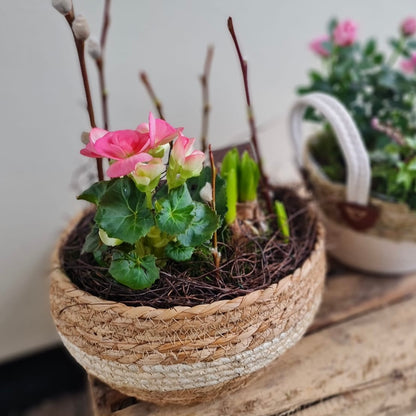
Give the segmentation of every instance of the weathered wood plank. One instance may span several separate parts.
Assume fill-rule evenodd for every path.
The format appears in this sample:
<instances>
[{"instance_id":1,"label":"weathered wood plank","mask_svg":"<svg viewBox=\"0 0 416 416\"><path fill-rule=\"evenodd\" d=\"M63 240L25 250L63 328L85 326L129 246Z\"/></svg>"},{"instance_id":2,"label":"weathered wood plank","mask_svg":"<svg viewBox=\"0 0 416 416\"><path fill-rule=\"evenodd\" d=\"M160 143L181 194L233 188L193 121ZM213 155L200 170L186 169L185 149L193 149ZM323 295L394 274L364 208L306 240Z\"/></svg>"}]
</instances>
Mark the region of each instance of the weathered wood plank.
<instances>
[{"instance_id":1,"label":"weathered wood plank","mask_svg":"<svg viewBox=\"0 0 416 416\"><path fill-rule=\"evenodd\" d=\"M387 376L372 383L359 386L353 391L347 392L323 401L299 411L282 414L275 416L335 416L416 416L416 367L412 367L403 371L396 371Z\"/></svg>"},{"instance_id":2,"label":"weathered wood plank","mask_svg":"<svg viewBox=\"0 0 416 416\"><path fill-rule=\"evenodd\" d=\"M314 331L327 326L382 307L399 301L404 298L411 295L416 294L416 274L399 276L365 275L357 273L349 273L347 274L338 274L330 276L327 279L322 305L309 331Z\"/></svg>"},{"instance_id":3,"label":"weathered wood plank","mask_svg":"<svg viewBox=\"0 0 416 416\"><path fill-rule=\"evenodd\" d=\"M415 297L309 335L282 357L264 370L256 382L239 391L214 402L185 407L174 406L162 407L139 403L122 410L114 412L114 416L166 416L170 415L181 416L217 416L222 415L235 416L243 414L253 416L267 416L287 413L309 404L352 391L359 386L382 379L390 374L416 365L416 297Z\"/></svg>"}]
</instances>

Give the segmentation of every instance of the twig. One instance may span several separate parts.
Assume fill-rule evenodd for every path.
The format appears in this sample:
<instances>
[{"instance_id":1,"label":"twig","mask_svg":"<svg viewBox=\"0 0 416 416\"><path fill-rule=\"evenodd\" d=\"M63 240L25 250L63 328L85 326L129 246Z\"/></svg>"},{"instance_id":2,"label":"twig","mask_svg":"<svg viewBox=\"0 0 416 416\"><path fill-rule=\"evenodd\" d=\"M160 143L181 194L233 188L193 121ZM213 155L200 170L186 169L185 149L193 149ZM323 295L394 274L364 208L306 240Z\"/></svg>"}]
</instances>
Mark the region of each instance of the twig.
<instances>
[{"instance_id":1,"label":"twig","mask_svg":"<svg viewBox=\"0 0 416 416\"><path fill-rule=\"evenodd\" d=\"M78 56L83 83L86 98L88 115L89 115L90 124L92 128L96 127L94 112L90 89L88 75L85 62L85 41L77 39L74 33L72 28L72 24L75 18L74 15L74 8L70 12L65 15L65 17L70 27L74 40ZM98 179L100 181L104 179L103 169L102 164L102 159L98 158L96 159Z\"/></svg>"},{"instance_id":2,"label":"twig","mask_svg":"<svg viewBox=\"0 0 416 416\"><path fill-rule=\"evenodd\" d=\"M104 70L104 51L106 44L108 30L110 23L110 6L111 0L107 0L105 1L103 22L100 40L100 56L95 60L97 66L99 77L99 85L101 97L102 109L104 128L105 130L109 130L109 124L108 101L107 103L108 96L108 92L106 86Z\"/></svg>"},{"instance_id":3,"label":"twig","mask_svg":"<svg viewBox=\"0 0 416 416\"><path fill-rule=\"evenodd\" d=\"M247 106L247 113L249 125L251 133L251 140L259 168L261 177L262 192L266 202L269 213L273 214L273 209L269 191L270 187L268 178L264 171L262 159L259 150L255 120L250 98L248 82L248 70L247 61L243 58L233 25L232 19L230 16L227 22L229 31L233 40L236 49L242 72Z\"/></svg>"},{"instance_id":4,"label":"twig","mask_svg":"<svg viewBox=\"0 0 416 416\"><path fill-rule=\"evenodd\" d=\"M209 121L210 104L209 101L209 92L208 83L209 77L212 61L214 51L214 47L212 45L207 47L207 53L204 67L204 71L200 78L202 86L203 110L202 122L201 137L201 143L202 151L205 152L207 147L207 140Z\"/></svg>"},{"instance_id":5,"label":"twig","mask_svg":"<svg viewBox=\"0 0 416 416\"><path fill-rule=\"evenodd\" d=\"M141 72L140 71L139 76L145 87L150 97L154 104L159 115L160 119L165 120L165 118L163 114L162 105L161 103L155 94L153 89L149 81L146 73L145 72Z\"/></svg>"},{"instance_id":6,"label":"twig","mask_svg":"<svg viewBox=\"0 0 416 416\"><path fill-rule=\"evenodd\" d=\"M210 145L209 144L209 154L211 167L212 177L211 181L212 189L212 209L216 214L216 172L217 174L213 153ZM218 250L218 241L217 232L215 229L213 236L213 246L212 253L216 270L217 281L220 279L220 274L219 269L221 256Z\"/></svg>"}]
</instances>

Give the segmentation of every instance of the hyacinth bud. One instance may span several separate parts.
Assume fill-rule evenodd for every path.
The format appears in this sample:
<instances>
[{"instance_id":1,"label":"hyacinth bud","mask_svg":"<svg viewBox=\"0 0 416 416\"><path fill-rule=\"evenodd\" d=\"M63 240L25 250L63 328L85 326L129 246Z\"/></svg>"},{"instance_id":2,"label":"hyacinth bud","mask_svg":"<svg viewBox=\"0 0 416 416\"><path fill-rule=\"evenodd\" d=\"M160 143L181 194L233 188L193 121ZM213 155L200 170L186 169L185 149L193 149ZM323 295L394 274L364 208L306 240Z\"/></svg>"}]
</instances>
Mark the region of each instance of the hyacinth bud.
<instances>
[{"instance_id":1,"label":"hyacinth bud","mask_svg":"<svg viewBox=\"0 0 416 416\"><path fill-rule=\"evenodd\" d=\"M90 31L88 23L86 19L83 15L77 15L72 24L72 28L75 38L79 40L83 41L87 40L90 34Z\"/></svg>"},{"instance_id":2,"label":"hyacinth bud","mask_svg":"<svg viewBox=\"0 0 416 416\"><path fill-rule=\"evenodd\" d=\"M60 13L64 15L65 15L71 11L72 9L72 0L52 0L52 6Z\"/></svg>"},{"instance_id":3,"label":"hyacinth bud","mask_svg":"<svg viewBox=\"0 0 416 416\"><path fill-rule=\"evenodd\" d=\"M208 203L212 202L212 188L211 183L207 182L201 189L200 192L200 196L202 200Z\"/></svg>"},{"instance_id":4,"label":"hyacinth bud","mask_svg":"<svg viewBox=\"0 0 416 416\"><path fill-rule=\"evenodd\" d=\"M87 50L90 56L95 60L100 59L101 57L101 50L100 45L96 38L90 37L87 42Z\"/></svg>"}]
</instances>

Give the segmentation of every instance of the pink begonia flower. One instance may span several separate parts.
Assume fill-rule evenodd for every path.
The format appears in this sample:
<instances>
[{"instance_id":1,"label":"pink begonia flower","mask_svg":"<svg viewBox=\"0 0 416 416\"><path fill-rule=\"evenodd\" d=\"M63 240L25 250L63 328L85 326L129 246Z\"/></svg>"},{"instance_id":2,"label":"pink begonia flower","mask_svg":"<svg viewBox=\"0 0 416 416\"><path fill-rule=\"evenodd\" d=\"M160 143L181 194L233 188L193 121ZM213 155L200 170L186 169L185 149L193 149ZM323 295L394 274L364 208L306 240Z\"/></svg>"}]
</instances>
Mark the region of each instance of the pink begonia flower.
<instances>
[{"instance_id":1,"label":"pink begonia flower","mask_svg":"<svg viewBox=\"0 0 416 416\"><path fill-rule=\"evenodd\" d=\"M193 150L194 138L188 138L184 136L179 132L178 138L173 145L170 156L167 174L167 180L169 188L177 187L183 184L189 178L199 175L202 169L205 157L204 153L198 150Z\"/></svg>"},{"instance_id":2,"label":"pink begonia flower","mask_svg":"<svg viewBox=\"0 0 416 416\"><path fill-rule=\"evenodd\" d=\"M416 19L412 17L408 17L402 22L401 27L401 31L403 35L407 37L410 36L411 36L416 33Z\"/></svg>"},{"instance_id":3,"label":"pink begonia flower","mask_svg":"<svg viewBox=\"0 0 416 416\"><path fill-rule=\"evenodd\" d=\"M334 30L333 35L334 43L337 45L342 47L349 46L354 43L355 39L356 39L357 27L356 23L351 20L346 20L339 23Z\"/></svg>"},{"instance_id":4,"label":"pink begonia flower","mask_svg":"<svg viewBox=\"0 0 416 416\"><path fill-rule=\"evenodd\" d=\"M149 134L150 140L150 148L154 148L168 143L174 139L183 128L175 128L162 119L155 119L152 113L150 111L149 116L149 122L140 124L136 129L139 132L143 134Z\"/></svg>"},{"instance_id":5,"label":"pink begonia flower","mask_svg":"<svg viewBox=\"0 0 416 416\"><path fill-rule=\"evenodd\" d=\"M165 169L165 166L161 158L154 158L146 163L140 162L136 164L134 172L132 173L132 177L140 190L144 192L147 190L151 191L156 187L159 181L161 175Z\"/></svg>"},{"instance_id":6,"label":"pink begonia flower","mask_svg":"<svg viewBox=\"0 0 416 416\"><path fill-rule=\"evenodd\" d=\"M324 35L317 38L310 42L309 46L312 51L319 55L323 57L327 57L331 54L330 53L325 47L323 44L326 42L330 41L330 39L328 35Z\"/></svg>"},{"instance_id":7,"label":"pink begonia flower","mask_svg":"<svg viewBox=\"0 0 416 416\"><path fill-rule=\"evenodd\" d=\"M172 148L171 156L176 162L180 166L185 170L193 173L193 175L198 175L202 169L202 165L205 158L205 154L201 151L197 150L193 150L193 146L195 139L186 137L180 133Z\"/></svg>"},{"instance_id":8,"label":"pink begonia flower","mask_svg":"<svg viewBox=\"0 0 416 416\"><path fill-rule=\"evenodd\" d=\"M408 73L413 73L416 69L416 53L413 53L411 57L408 59L401 61L400 66L403 72Z\"/></svg>"},{"instance_id":9,"label":"pink begonia flower","mask_svg":"<svg viewBox=\"0 0 416 416\"><path fill-rule=\"evenodd\" d=\"M88 157L95 158L101 158L102 156L98 154L95 148L95 142L99 139L104 136L108 133L108 131L100 128L94 128L90 131L89 136L89 143L87 143L85 148L80 151L81 154Z\"/></svg>"},{"instance_id":10,"label":"pink begonia flower","mask_svg":"<svg viewBox=\"0 0 416 416\"><path fill-rule=\"evenodd\" d=\"M107 175L112 178L124 176L130 173L134 170L137 163L150 161L153 158L147 152L150 147L150 140L148 134L142 134L134 130L122 130L105 133L105 130L95 128L91 130L90 136L90 140L85 149L81 149L81 154L90 157L100 158L104 157L115 161L111 165L107 171Z\"/></svg>"}]
</instances>

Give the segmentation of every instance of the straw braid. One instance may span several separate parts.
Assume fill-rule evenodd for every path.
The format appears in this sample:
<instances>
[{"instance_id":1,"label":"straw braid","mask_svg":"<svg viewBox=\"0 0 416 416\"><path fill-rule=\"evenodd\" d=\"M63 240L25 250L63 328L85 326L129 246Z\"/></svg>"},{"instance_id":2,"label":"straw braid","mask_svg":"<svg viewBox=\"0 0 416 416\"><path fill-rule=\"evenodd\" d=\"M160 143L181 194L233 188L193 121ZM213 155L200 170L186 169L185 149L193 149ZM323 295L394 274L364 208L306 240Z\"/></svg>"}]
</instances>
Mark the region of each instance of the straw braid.
<instances>
[{"instance_id":1,"label":"straw braid","mask_svg":"<svg viewBox=\"0 0 416 416\"><path fill-rule=\"evenodd\" d=\"M51 311L59 332L68 349L86 370L122 391L147 400L155 401L142 395L142 391L159 389L157 373L176 389L183 389L184 380L190 380L190 385L205 389L210 367L215 370L216 385L211 386L213 391L223 391L218 386L242 376L246 377L275 358L300 338L312 320L321 298L326 265L323 238L323 228L319 224L317 241L313 251L302 267L276 284L241 297L192 307L179 307L168 309L156 309L149 307L129 307L120 303L102 300L75 287L58 267L58 247L54 253L50 293ZM179 374L181 379L174 384L175 374Z\"/></svg>"}]
</instances>

